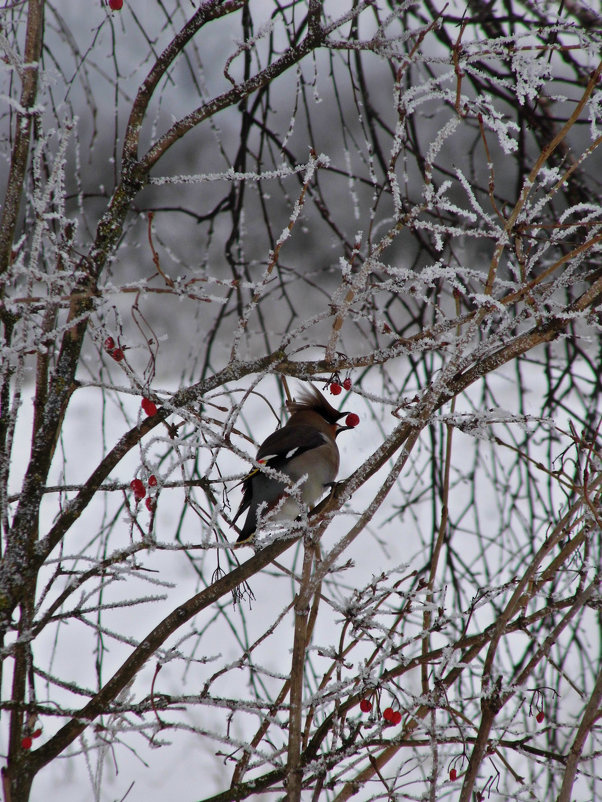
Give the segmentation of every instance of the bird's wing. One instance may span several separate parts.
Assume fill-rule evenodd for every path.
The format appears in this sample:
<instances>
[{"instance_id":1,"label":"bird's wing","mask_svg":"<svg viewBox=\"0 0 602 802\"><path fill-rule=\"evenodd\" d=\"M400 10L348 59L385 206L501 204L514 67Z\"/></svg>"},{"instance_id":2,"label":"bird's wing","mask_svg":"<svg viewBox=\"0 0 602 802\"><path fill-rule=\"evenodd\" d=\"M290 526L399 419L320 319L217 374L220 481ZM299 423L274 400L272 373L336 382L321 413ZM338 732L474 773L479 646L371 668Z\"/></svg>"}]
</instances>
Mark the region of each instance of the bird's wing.
<instances>
[{"instance_id":1,"label":"bird's wing","mask_svg":"<svg viewBox=\"0 0 602 802\"><path fill-rule=\"evenodd\" d=\"M326 435L309 425L303 424L294 424L285 426L271 434L261 445L257 453L256 460L271 468L278 470L284 467L288 461L301 454L324 445L328 441ZM252 496L251 479L258 472L259 468L255 468L243 479L243 495L240 506L232 520L233 524L250 505Z\"/></svg>"},{"instance_id":2,"label":"bird's wing","mask_svg":"<svg viewBox=\"0 0 602 802\"><path fill-rule=\"evenodd\" d=\"M257 454L257 460L262 462L276 469L294 457L318 447L323 446L327 439L325 435L314 427L304 424L295 424L286 426L270 435L261 445Z\"/></svg>"}]
</instances>

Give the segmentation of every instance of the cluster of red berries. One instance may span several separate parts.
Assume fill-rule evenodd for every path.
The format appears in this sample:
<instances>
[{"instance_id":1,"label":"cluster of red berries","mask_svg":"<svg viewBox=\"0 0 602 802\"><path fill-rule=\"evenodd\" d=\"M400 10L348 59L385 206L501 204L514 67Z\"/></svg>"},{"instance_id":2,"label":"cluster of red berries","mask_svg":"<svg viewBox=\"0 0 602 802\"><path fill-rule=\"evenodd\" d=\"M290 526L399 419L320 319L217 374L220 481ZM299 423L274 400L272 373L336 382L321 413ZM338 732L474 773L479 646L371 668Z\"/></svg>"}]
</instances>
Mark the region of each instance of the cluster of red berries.
<instances>
[{"instance_id":1,"label":"cluster of red berries","mask_svg":"<svg viewBox=\"0 0 602 802\"><path fill-rule=\"evenodd\" d=\"M347 392L351 389L352 385L351 379L348 377L343 380L342 385L339 381L335 381L331 382L329 387L331 395L339 395L344 388Z\"/></svg>"},{"instance_id":2,"label":"cluster of red berries","mask_svg":"<svg viewBox=\"0 0 602 802\"><path fill-rule=\"evenodd\" d=\"M402 718L401 712L398 710L394 710L390 707L387 707L383 712L383 717L387 722L391 724L396 725L400 723Z\"/></svg>"},{"instance_id":3,"label":"cluster of red berries","mask_svg":"<svg viewBox=\"0 0 602 802\"><path fill-rule=\"evenodd\" d=\"M42 728L37 728L36 730L32 731L30 735L24 736L21 741L21 747L25 750L31 749L33 743L33 739L39 738L42 734Z\"/></svg>"},{"instance_id":4,"label":"cluster of red berries","mask_svg":"<svg viewBox=\"0 0 602 802\"><path fill-rule=\"evenodd\" d=\"M145 486L141 479L135 478L130 483L130 487L133 492L136 504L146 497L147 493ZM149 476L148 483L148 488L153 488L157 486L157 477L153 474ZM146 498L145 505L149 511L153 511L154 507L154 501L150 496Z\"/></svg>"},{"instance_id":5,"label":"cluster of red berries","mask_svg":"<svg viewBox=\"0 0 602 802\"><path fill-rule=\"evenodd\" d=\"M384 720L391 724L396 725L400 723L402 718L401 712L398 710L393 710L391 706L384 709L382 715ZM373 705L371 700L367 698L363 698L360 702L360 710L365 713L369 713L372 709Z\"/></svg>"},{"instance_id":6,"label":"cluster of red berries","mask_svg":"<svg viewBox=\"0 0 602 802\"><path fill-rule=\"evenodd\" d=\"M331 394L336 396L340 394L344 388L347 392L351 389L352 385L351 379L347 376L342 383L337 379L330 382L329 389ZM350 413L346 416L345 425L350 427L354 427L358 425L360 420L358 415L355 413Z\"/></svg>"},{"instance_id":7,"label":"cluster of red berries","mask_svg":"<svg viewBox=\"0 0 602 802\"><path fill-rule=\"evenodd\" d=\"M124 352L122 348L117 346L112 336L108 336L105 340L103 345L106 352L117 362L119 362L123 360L125 356Z\"/></svg>"}]
</instances>

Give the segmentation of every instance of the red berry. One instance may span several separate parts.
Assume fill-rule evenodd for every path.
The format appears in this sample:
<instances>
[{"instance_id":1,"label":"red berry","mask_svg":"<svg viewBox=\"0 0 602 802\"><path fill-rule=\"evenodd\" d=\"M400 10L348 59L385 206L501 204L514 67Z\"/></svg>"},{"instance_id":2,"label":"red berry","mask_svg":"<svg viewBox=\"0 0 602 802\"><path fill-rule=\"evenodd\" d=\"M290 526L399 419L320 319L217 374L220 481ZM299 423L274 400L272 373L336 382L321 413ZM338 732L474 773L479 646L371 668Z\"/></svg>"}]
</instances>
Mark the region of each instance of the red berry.
<instances>
[{"instance_id":1,"label":"red berry","mask_svg":"<svg viewBox=\"0 0 602 802\"><path fill-rule=\"evenodd\" d=\"M148 479L148 483L149 487L153 487L157 486L157 479L155 475L150 475Z\"/></svg>"},{"instance_id":2,"label":"red berry","mask_svg":"<svg viewBox=\"0 0 602 802\"><path fill-rule=\"evenodd\" d=\"M330 393L336 396L337 395L341 394L342 389L341 385L335 382L334 382L330 384Z\"/></svg>"},{"instance_id":3,"label":"red berry","mask_svg":"<svg viewBox=\"0 0 602 802\"><path fill-rule=\"evenodd\" d=\"M21 745L23 749L27 750L31 749L32 745L33 742L31 737L29 736L24 736L21 741Z\"/></svg>"},{"instance_id":4,"label":"red berry","mask_svg":"<svg viewBox=\"0 0 602 802\"><path fill-rule=\"evenodd\" d=\"M109 352L111 352L115 347L115 342L113 338L114 337L109 336L105 339L104 344L104 349Z\"/></svg>"},{"instance_id":5,"label":"red berry","mask_svg":"<svg viewBox=\"0 0 602 802\"><path fill-rule=\"evenodd\" d=\"M42 730L40 727L32 732L32 738L39 738L42 734Z\"/></svg>"},{"instance_id":6,"label":"red berry","mask_svg":"<svg viewBox=\"0 0 602 802\"><path fill-rule=\"evenodd\" d=\"M115 361L119 362L123 360L125 355L124 356L124 351L120 348L115 348L114 350L110 352L110 354Z\"/></svg>"},{"instance_id":7,"label":"red berry","mask_svg":"<svg viewBox=\"0 0 602 802\"><path fill-rule=\"evenodd\" d=\"M136 501L140 500L146 496L146 490L141 480L137 478L130 483L130 486L134 494Z\"/></svg>"},{"instance_id":8,"label":"red berry","mask_svg":"<svg viewBox=\"0 0 602 802\"><path fill-rule=\"evenodd\" d=\"M536 717L536 719L537 723L541 724L544 720L545 719L545 715L543 711L539 711Z\"/></svg>"},{"instance_id":9,"label":"red berry","mask_svg":"<svg viewBox=\"0 0 602 802\"><path fill-rule=\"evenodd\" d=\"M123 0L109 0L109 6L113 11L117 11L122 9L123 5Z\"/></svg>"},{"instance_id":10,"label":"red berry","mask_svg":"<svg viewBox=\"0 0 602 802\"><path fill-rule=\"evenodd\" d=\"M449 773L449 777L450 781L455 781L457 778L457 772L455 768L452 768Z\"/></svg>"},{"instance_id":11,"label":"red berry","mask_svg":"<svg viewBox=\"0 0 602 802\"><path fill-rule=\"evenodd\" d=\"M394 712L392 708L391 707L387 707L383 712L383 718L387 721L392 723Z\"/></svg>"},{"instance_id":12,"label":"red berry","mask_svg":"<svg viewBox=\"0 0 602 802\"><path fill-rule=\"evenodd\" d=\"M343 384L343 388L347 391L351 390L352 384L351 379L348 377L344 379Z\"/></svg>"},{"instance_id":13,"label":"red berry","mask_svg":"<svg viewBox=\"0 0 602 802\"><path fill-rule=\"evenodd\" d=\"M157 407L155 403L151 400L147 398L143 398L141 404L143 411L149 416L155 415L157 412Z\"/></svg>"},{"instance_id":14,"label":"red berry","mask_svg":"<svg viewBox=\"0 0 602 802\"><path fill-rule=\"evenodd\" d=\"M145 505L148 511L152 512L154 509L154 502L152 498L148 497L147 496L145 503Z\"/></svg>"},{"instance_id":15,"label":"red berry","mask_svg":"<svg viewBox=\"0 0 602 802\"><path fill-rule=\"evenodd\" d=\"M401 721L402 717L401 712L397 710L398 711L394 711L391 719L391 723L395 725L399 724Z\"/></svg>"},{"instance_id":16,"label":"red berry","mask_svg":"<svg viewBox=\"0 0 602 802\"><path fill-rule=\"evenodd\" d=\"M359 416L355 413L349 413L345 420L345 426L356 427L359 423Z\"/></svg>"},{"instance_id":17,"label":"red berry","mask_svg":"<svg viewBox=\"0 0 602 802\"><path fill-rule=\"evenodd\" d=\"M367 713L371 711L372 707L372 702L368 699L365 698L360 701L360 705L359 705L362 712Z\"/></svg>"}]
</instances>

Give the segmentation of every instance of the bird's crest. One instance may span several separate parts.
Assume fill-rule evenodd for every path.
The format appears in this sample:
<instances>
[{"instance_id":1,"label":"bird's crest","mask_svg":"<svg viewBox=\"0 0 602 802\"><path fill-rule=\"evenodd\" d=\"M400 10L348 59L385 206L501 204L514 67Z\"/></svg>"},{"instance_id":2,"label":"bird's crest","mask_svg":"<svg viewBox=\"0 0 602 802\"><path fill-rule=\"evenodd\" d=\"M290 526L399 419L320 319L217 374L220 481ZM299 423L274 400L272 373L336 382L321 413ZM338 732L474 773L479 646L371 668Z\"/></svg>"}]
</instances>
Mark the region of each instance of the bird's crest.
<instances>
[{"instance_id":1,"label":"bird's crest","mask_svg":"<svg viewBox=\"0 0 602 802\"><path fill-rule=\"evenodd\" d=\"M287 401L286 405L288 410L292 414L297 412L313 410L319 414L329 423L334 424L347 413L339 411L332 406L318 389L312 384L301 389L298 395L298 399L291 401Z\"/></svg>"}]
</instances>

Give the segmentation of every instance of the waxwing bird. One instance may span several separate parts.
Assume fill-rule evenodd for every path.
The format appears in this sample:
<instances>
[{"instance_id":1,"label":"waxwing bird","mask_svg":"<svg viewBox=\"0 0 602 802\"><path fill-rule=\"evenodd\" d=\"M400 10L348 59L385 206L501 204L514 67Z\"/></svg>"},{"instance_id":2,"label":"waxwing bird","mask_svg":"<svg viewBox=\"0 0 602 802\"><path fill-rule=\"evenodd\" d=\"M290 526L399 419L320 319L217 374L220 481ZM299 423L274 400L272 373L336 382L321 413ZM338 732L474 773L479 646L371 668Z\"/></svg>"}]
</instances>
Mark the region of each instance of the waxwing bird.
<instances>
[{"instance_id":1,"label":"waxwing bird","mask_svg":"<svg viewBox=\"0 0 602 802\"><path fill-rule=\"evenodd\" d=\"M286 489L307 476L297 489L305 506L311 508L323 494L326 487L334 481L339 467L339 452L335 437L342 431L353 428L360 419L352 413L347 422L352 424L343 426L337 422L349 413L339 411L332 407L317 388L311 385L302 390L298 400L288 401L286 406L291 414L286 424L271 434L260 446L256 456L257 462L288 477L289 483L258 467L244 479L242 501L232 523L248 508L248 514L236 543L241 543L249 539L257 529L258 515L264 516L281 502L280 507L271 520L294 520L301 512L299 504L294 495L287 496Z\"/></svg>"}]
</instances>

